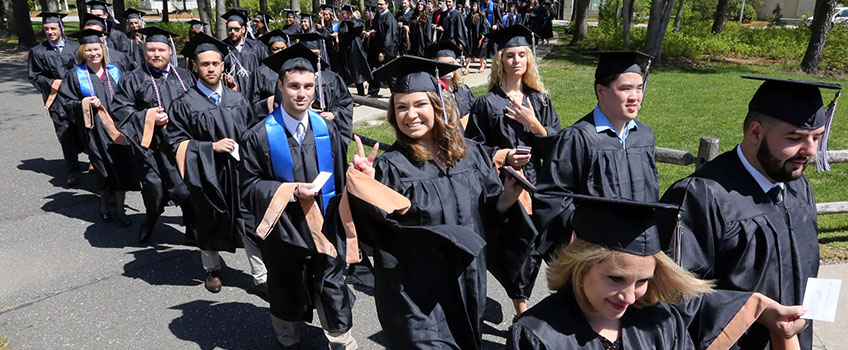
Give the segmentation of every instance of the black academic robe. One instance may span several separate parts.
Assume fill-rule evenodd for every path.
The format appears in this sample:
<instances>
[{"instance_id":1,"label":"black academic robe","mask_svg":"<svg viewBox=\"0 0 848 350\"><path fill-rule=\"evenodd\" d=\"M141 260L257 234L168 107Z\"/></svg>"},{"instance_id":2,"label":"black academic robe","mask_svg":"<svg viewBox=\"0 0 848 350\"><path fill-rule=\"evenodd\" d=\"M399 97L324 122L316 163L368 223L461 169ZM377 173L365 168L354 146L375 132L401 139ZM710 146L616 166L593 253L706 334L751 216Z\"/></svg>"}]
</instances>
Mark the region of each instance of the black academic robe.
<instances>
[{"instance_id":1,"label":"black academic robe","mask_svg":"<svg viewBox=\"0 0 848 350\"><path fill-rule=\"evenodd\" d=\"M571 197L564 197L562 193L574 193L602 197L615 197L655 203L658 199L659 188L655 158L655 138L651 127L635 119L636 128L630 130L624 148L613 131L609 130L598 133L595 128L594 113L589 113L570 127L561 131L557 134L549 155L537 175L537 190L533 198L534 219L538 229L546 235L545 254L550 255L558 247L570 240L572 230L571 221L575 208Z\"/></svg>"},{"instance_id":2,"label":"black academic robe","mask_svg":"<svg viewBox=\"0 0 848 350\"><path fill-rule=\"evenodd\" d=\"M536 34L542 37L544 24L546 19L547 13L542 6L529 6L526 13L527 15L527 21L526 26L530 29Z\"/></svg>"},{"instance_id":3,"label":"black academic robe","mask_svg":"<svg viewBox=\"0 0 848 350\"><path fill-rule=\"evenodd\" d=\"M513 25L516 24L521 24L519 14L506 13L502 18L502 24L504 27L508 27Z\"/></svg>"},{"instance_id":4,"label":"black academic robe","mask_svg":"<svg viewBox=\"0 0 848 350\"><path fill-rule=\"evenodd\" d=\"M486 258L483 249L486 239L496 231L509 215L498 215L496 204L503 187L489 157L480 145L468 139L465 157L446 169L441 169L432 161L421 163L412 160L396 145L377 158L374 164L376 171L375 179L410 200L411 206L405 214L388 214L364 202L358 202L352 197L352 210L360 240L374 248L375 295L378 316L390 349L481 349L482 319L486 303ZM510 209L510 213L522 211L517 203Z\"/></svg>"},{"instance_id":5,"label":"black academic robe","mask_svg":"<svg viewBox=\"0 0 848 350\"><path fill-rule=\"evenodd\" d=\"M528 88L524 88L524 96L528 98L536 113L536 117L545 128L548 136L537 136L531 133L528 128L519 122L505 116L506 107L511 101L499 86L495 86L486 94L477 99L473 105L465 133L466 137L470 138L482 144L488 148L492 157L498 149L514 148L520 145L533 147L531 159L523 168L524 174L531 183L536 183L536 172L541 166L541 162L550 146L554 137L561 127L559 118L553 107L550 95L540 93Z\"/></svg>"},{"instance_id":6,"label":"black academic robe","mask_svg":"<svg viewBox=\"0 0 848 350\"><path fill-rule=\"evenodd\" d=\"M110 28L109 33L106 40L108 46L110 50L112 49L120 51L125 54L129 54L131 44L129 39L124 32L113 28ZM112 25L110 22L110 27L111 27Z\"/></svg>"},{"instance_id":7,"label":"black academic robe","mask_svg":"<svg viewBox=\"0 0 848 350\"><path fill-rule=\"evenodd\" d=\"M404 9L400 9L395 16L397 23L401 23L405 26L409 26L411 19L412 21L414 10L410 8L405 10ZM398 35L399 55L403 55L408 54L409 50L409 45L408 47L406 37L403 33L403 29L399 29Z\"/></svg>"},{"instance_id":8,"label":"black academic robe","mask_svg":"<svg viewBox=\"0 0 848 350\"><path fill-rule=\"evenodd\" d=\"M84 127L83 117L82 100L92 95L83 95L76 68L67 72L59 89L59 93L62 97L62 106L67 114L85 133L86 151L90 162L101 179L100 186L102 190L115 191L136 191L140 189L139 170L133 157L132 148L128 145L117 145L109 136L103 123L96 114L92 119L93 126L90 130ZM102 80L87 68L91 81L91 87L96 96L107 111L111 111L113 106L113 95L118 89L118 83L104 70ZM110 115L116 125L120 122Z\"/></svg>"},{"instance_id":9,"label":"black academic robe","mask_svg":"<svg viewBox=\"0 0 848 350\"><path fill-rule=\"evenodd\" d=\"M719 292L689 299L682 305L659 304L642 308L631 306L622 317L619 337L622 349L668 349L681 350L706 348L712 343L751 297L751 293L729 292ZM528 310L510 327L506 348L510 349L533 350L572 349L605 350L604 339L594 331L581 310L573 294L569 291L554 292ZM709 314L708 324L701 324L695 315L698 311Z\"/></svg>"},{"instance_id":10,"label":"black academic robe","mask_svg":"<svg viewBox=\"0 0 848 350\"><path fill-rule=\"evenodd\" d=\"M681 242L682 256L681 265L703 278L716 280L716 289L759 292L784 305L801 305L808 277L817 277L819 266L818 232L815 200L811 186L806 177L785 183L784 198L781 203L774 203L745 169L735 149L722 154L688 177L679 181L666 191L661 201L682 205L681 222L683 230ZM769 337L766 327L756 325L738 342L741 349L768 349ZM809 327L798 336L802 349L812 349L812 327ZM662 228L661 233L671 233L673 228ZM666 248L670 239L667 235L664 240Z\"/></svg>"},{"instance_id":11,"label":"black academic robe","mask_svg":"<svg viewBox=\"0 0 848 350\"><path fill-rule=\"evenodd\" d=\"M300 33L300 28L299 21L297 21L296 24L290 25L291 26L286 26L282 29L283 33L288 34L286 35L291 35ZM294 43L295 42L291 42L288 44L293 45Z\"/></svg>"},{"instance_id":12,"label":"black academic robe","mask_svg":"<svg viewBox=\"0 0 848 350\"><path fill-rule=\"evenodd\" d=\"M373 21L371 29L375 31L375 35L369 39L368 56L369 62L372 67L378 67L392 60L398 53L398 33L397 22L393 16L387 11L376 16ZM383 62L378 62L378 56L381 52L385 57Z\"/></svg>"},{"instance_id":13,"label":"black academic robe","mask_svg":"<svg viewBox=\"0 0 848 350\"><path fill-rule=\"evenodd\" d=\"M225 72L233 72L233 76L236 82L238 90L245 99L250 99L252 94L251 89L251 77L256 70L261 64L261 60L267 57L267 47L254 40L249 40L245 38L241 51L234 49L225 57ZM235 47L235 46L229 38L224 40L225 44Z\"/></svg>"},{"instance_id":14,"label":"black academic robe","mask_svg":"<svg viewBox=\"0 0 848 350\"><path fill-rule=\"evenodd\" d=\"M69 71L74 70L76 53L79 48L79 44L66 38L64 47L61 53L55 51L47 40L29 50L28 61L28 77L31 84L42 94L43 102L46 102L51 91L51 86L54 80L63 79ZM71 123L61 106L63 102L61 97L57 95L48 111L53 123L56 134L65 151L77 154L83 150L84 143L80 137L80 131L75 124Z\"/></svg>"},{"instance_id":15,"label":"black academic robe","mask_svg":"<svg viewBox=\"0 0 848 350\"><path fill-rule=\"evenodd\" d=\"M251 95L248 101L252 104L259 102L262 102L269 97L274 95L277 86L277 82L279 78L279 74L264 64L261 64L251 75L251 87L250 89ZM264 113L267 115L267 111Z\"/></svg>"},{"instance_id":16,"label":"black academic robe","mask_svg":"<svg viewBox=\"0 0 848 350\"><path fill-rule=\"evenodd\" d=\"M467 85L463 84L463 85L454 86L454 91L450 92L444 91L445 93L449 94L457 105L459 111L459 115L462 116L469 115L476 99L476 98L471 90Z\"/></svg>"},{"instance_id":17,"label":"black academic robe","mask_svg":"<svg viewBox=\"0 0 848 350\"><path fill-rule=\"evenodd\" d=\"M353 100L349 90L341 77L337 74L327 67L322 67L321 76L321 85L322 95L324 99L326 111L333 113L335 117L333 122L339 133L341 143L346 147L353 138ZM317 102L319 97L316 91L314 98L316 102L312 105L317 109L321 105Z\"/></svg>"},{"instance_id":18,"label":"black academic robe","mask_svg":"<svg viewBox=\"0 0 848 350\"><path fill-rule=\"evenodd\" d=\"M340 254L335 258L318 253L308 227L303 210L297 201L288 204L266 239L262 240L256 237L256 231L270 205L275 193L282 182L275 179L269 145L269 141L264 122L260 122L248 130L240 140L242 162L240 174L242 202L246 233L257 242L268 270L268 287L271 314L286 321L310 321L318 297L324 310L325 329L330 332L344 332L352 327L352 305L355 298L345 284L345 245L344 234L327 237ZM311 182L319 174L311 122L301 145L286 131L290 151L292 155L293 175L296 182ZM341 193L344 185L346 162L346 149L339 141L338 132L331 123L327 123L332 145L335 185L336 193ZM338 195L329 202L327 212L338 212ZM314 197L322 209L322 196Z\"/></svg>"},{"instance_id":19,"label":"black academic robe","mask_svg":"<svg viewBox=\"0 0 848 350\"><path fill-rule=\"evenodd\" d=\"M461 47L465 56L469 56L470 52L470 49L468 37L464 21L460 12L454 9L450 9L445 13L443 12L440 16L438 25L443 28L438 41L448 40Z\"/></svg>"},{"instance_id":20,"label":"black academic robe","mask_svg":"<svg viewBox=\"0 0 848 350\"><path fill-rule=\"evenodd\" d=\"M484 14L480 14L475 23L474 15L467 16L465 23L468 33L468 37L470 49L470 57L479 58L488 58L490 55L489 51L488 38L485 36L490 30L491 25Z\"/></svg>"},{"instance_id":21,"label":"black academic robe","mask_svg":"<svg viewBox=\"0 0 848 350\"><path fill-rule=\"evenodd\" d=\"M425 48L433 44L433 37L432 20L430 16L426 16L426 19L422 21L418 19L418 13L416 12L413 16L410 26L410 44L409 55L423 57L424 55Z\"/></svg>"},{"instance_id":22,"label":"black academic robe","mask_svg":"<svg viewBox=\"0 0 848 350\"><path fill-rule=\"evenodd\" d=\"M135 32L130 32L132 33L127 34L130 42L130 50L128 54L129 58L133 63L134 67L139 67L145 62L144 49L144 41L139 41L135 39Z\"/></svg>"},{"instance_id":23,"label":"black academic robe","mask_svg":"<svg viewBox=\"0 0 848 350\"><path fill-rule=\"evenodd\" d=\"M134 58L129 56L128 54L121 51L114 50L110 50L108 54L108 59L110 64L113 64L119 68L123 72L130 72L134 70L137 66L135 64Z\"/></svg>"},{"instance_id":24,"label":"black academic robe","mask_svg":"<svg viewBox=\"0 0 848 350\"><path fill-rule=\"evenodd\" d=\"M227 152L218 153L213 150L212 143L225 138L229 138L238 141L254 117L248 103L239 93L223 87L220 108L195 86L172 102L168 110L169 120L165 130L167 137L167 148L171 155L178 155L178 149L183 141L189 141L185 147L184 170L183 180L189 191L189 197L194 211L193 222L188 224L196 229L197 234L196 241L198 247L203 250L224 251L234 252L240 245L244 224L240 209L239 174L239 161Z\"/></svg>"},{"instance_id":25,"label":"black academic robe","mask_svg":"<svg viewBox=\"0 0 848 350\"><path fill-rule=\"evenodd\" d=\"M340 72L346 82L359 84L373 79L367 55L360 35L363 31L364 25L361 20L352 17L344 21L340 24L339 35L339 50L340 60L345 63L340 67Z\"/></svg>"},{"instance_id":26,"label":"black academic robe","mask_svg":"<svg viewBox=\"0 0 848 350\"><path fill-rule=\"evenodd\" d=\"M112 116L121 121L118 127L133 147L136 158L142 168L142 195L148 216L156 216L163 211L169 199L178 205L188 198L188 190L183 182L173 161L161 151L165 149L167 139L162 126L154 126L152 140L148 148L141 145L146 117L147 109L160 107L155 88L157 88L161 99L161 107L167 109L172 101L194 86L195 82L194 77L185 69L175 68L179 75L175 75L173 70L166 76L151 69L149 76L146 63L134 70L124 74L113 102ZM188 214L184 206L184 216Z\"/></svg>"}]
</instances>

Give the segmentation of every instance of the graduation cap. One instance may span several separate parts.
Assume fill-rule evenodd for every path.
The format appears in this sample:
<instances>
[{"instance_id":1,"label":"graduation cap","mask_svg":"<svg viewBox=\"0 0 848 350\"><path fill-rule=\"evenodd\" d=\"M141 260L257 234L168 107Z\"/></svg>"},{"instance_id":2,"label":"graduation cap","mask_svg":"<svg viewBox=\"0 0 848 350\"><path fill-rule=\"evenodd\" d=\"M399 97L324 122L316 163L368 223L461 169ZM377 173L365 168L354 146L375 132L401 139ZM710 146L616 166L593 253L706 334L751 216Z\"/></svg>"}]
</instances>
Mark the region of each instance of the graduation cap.
<instances>
[{"instance_id":1,"label":"graduation cap","mask_svg":"<svg viewBox=\"0 0 848 350\"><path fill-rule=\"evenodd\" d=\"M567 193L565 195L573 199L576 207L572 221L576 236L581 239L604 247L613 250L641 256L649 256L662 251L659 229L657 227L658 218L667 215L670 211L679 213L682 209L678 206L665 203L653 203L615 198L598 197Z\"/></svg>"},{"instance_id":2,"label":"graduation cap","mask_svg":"<svg viewBox=\"0 0 848 350\"><path fill-rule=\"evenodd\" d=\"M816 158L817 171L830 171L830 166L827 160L827 147L828 139L837 101L841 94L842 85L828 83L790 79L750 76L742 76L742 78L763 81L749 103L749 111L758 112L768 116L788 123L802 129L811 130L825 126L825 131L819 142ZM836 90L835 97L826 107L822 101L821 89L829 89Z\"/></svg>"},{"instance_id":3,"label":"graduation cap","mask_svg":"<svg viewBox=\"0 0 848 350\"><path fill-rule=\"evenodd\" d=\"M62 23L62 18L63 18L68 15L63 13L49 12L42 12L37 15L37 17L42 17L42 22L43 24L50 23Z\"/></svg>"},{"instance_id":4,"label":"graduation cap","mask_svg":"<svg viewBox=\"0 0 848 350\"><path fill-rule=\"evenodd\" d=\"M91 44L95 43L102 44L101 38L107 34L103 31L92 29L86 29L68 35L68 36L76 39L81 44Z\"/></svg>"},{"instance_id":5,"label":"graduation cap","mask_svg":"<svg viewBox=\"0 0 848 350\"><path fill-rule=\"evenodd\" d=\"M301 19L312 19L313 15L309 13L301 13L300 16Z\"/></svg>"},{"instance_id":6,"label":"graduation cap","mask_svg":"<svg viewBox=\"0 0 848 350\"><path fill-rule=\"evenodd\" d=\"M336 9L336 7L328 4L321 4L319 8L322 10L333 11L333 13Z\"/></svg>"},{"instance_id":7,"label":"graduation cap","mask_svg":"<svg viewBox=\"0 0 848 350\"><path fill-rule=\"evenodd\" d=\"M192 19L187 22L191 27L198 26L202 26L200 27L207 25L207 23L201 21L196 19Z\"/></svg>"},{"instance_id":8,"label":"graduation cap","mask_svg":"<svg viewBox=\"0 0 848 350\"><path fill-rule=\"evenodd\" d=\"M389 81L393 78L397 78L393 88L393 93L401 93L424 92L430 91L438 93L442 104L444 107L444 100L441 92L441 88L438 78L441 74L440 72L452 72L461 67L461 66L418 57L405 55L397 58L377 69L372 73L376 76L385 81ZM448 124L446 108L443 108L443 118L445 123Z\"/></svg>"},{"instance_id":9,"label":"graduation cap","mask_svg":"<svg viewBox=\"0 0 848 350\"><path fill-rule=\"evenodd\" d=\"M152 26L139 29L137 32L145 36L145 42L151 42L172 43L171 38L180 36L179 35L163 29L159 27Z\"/></svg>"},{"instance_id":10,"label":"graduation cap","mask_svg":"<svg viewBox=\"0 0 848 350\"><path fill-rule=\"evenodd\" d=\"M254 19L258 17L262 19L267 26L268 21L270 21L274 19L272 15L265 12L259 11L254 15Z\"/></svg>"},{"instance_id":11,"label":"graduation cap","mask_svg":"<svg viewBox=\"0 0 848 350\"><path fill-rule=\"evenodd\" d=\"M299 33L290 35L291 39L296 40L300 43L304 45L311 50L322 50L323 42L323 38L320 34L314 33Z\"/></svg>"},{"instance_id":12,"label":"graduation cap","mask_svg":"<svg viewBox=\"0 0 848 350\"><path fill-rule=\"evenodd\" d=\"M516 24L506 28L486 34L490 40L492 40L502 49L523 46L533 47L535 53L535 44L537 35L531 30L522 24Z\"/></svg>"},{"instance_id":13,"label":"graduation cap","mask_svg":"<svg viewBox=\"0 0 848 350\"><path fill-rule=\"evenodd\" d=\"M247 23L248 18L245 13L236 9L232 9L221 15L221 19L222 18L228 21L226 22L234 21L238 22L244 25Z\"/></svg>"},{"instance_id":14,"label":"graduation cap","mask_svg":"<svg viewBox=\"0 0 848 350\"><path fill-rule=\"evenodd\" d=\"M292 9L286 9L286 17L297 17L296 11Z\"/></svg>"},{"instance_id":15,"label":"graduation cap","mask_svg":"<svg viewBox=\"0 0 848 350\"><path fill-rule=\"evenodd\" d=\"M642 75L647 75L651 61L653 57L643 52L622 50L623 51L600 51L584 52L585 55L599 56L599 59L595 73L595 81L608 77L625 73L636 73ZM643 62L645 67L643 73Z\"/></svg>"},{"instance_id":16,"label":"graduation cap","mask_svg":"<svg viewBox=\"0 0 848 350\"><path fill-rule=\"evenodd\" d=\"M456 58L461 55L462 51L453 41L449 40L444 40L440 42L429 46L425 49L424 53L424 57L431 59L435 59L441 57L447 57Z\"/></svg>"},{"instance_id":17,"label":"graduation cap","mask_svg":"<svg viewBox=\"0 0 848 350\"><path fill-rule=\"evenodd\" d=\"M298 68L305 69L314 72L318 71L318 62L319 58L308 48L304 45L299 43L292 46L266 58L261 62L281 75L285 74L287 71Z\"/></svg>"},{"instance_id":18,"label":"graduation cap","mask_svg":"<svg viewBox=\"0 0 848 350\"><path fill-rule=\"evenodd\" d=\"M278 42L284 42L288 43L287 35L279 29L276 29L267 33L258 39L266 45L270 47L273 43Z\"/></svg>"},{"instance_id":19,"label":"graduation cap","mask_svg":"<svg viewBox=\"0 0 848 350\"><path fill-rule=\"evenodd\" d=\"M146 13L142 11L132 8L130 8L125 11L124 12L122 16L127 19L134 19L132 18L138 19L142 19L142 17L146 15Z\"/></svg>"},{"instance_id":20,"label":"graduation cap","mask_svg":"<svg viewBox=\"0 0 848 350\"><path fill-rule=\"evenodd\" d=\"M196 35L188 42L180 53L185 57L194 58L200 53L208 51L214 51L220 53L224 57L229 53L230 49L228 45L213 37L201 32Z\"/></svg>"},{"instance_id":21,"label":"graduation cap","mask_svg":"<svg viewBox=\"0 0 848 350\"><path fill-rule=\"evenodd\" d=\"M107 3L99 0L91 0L86 2L86 6L87 4L91 10L103 10L103 11L108 13L108 6L110 6L111 5Z\"/></svg>"},{"instance_id":22,"label":"graduation cap","mask_svg":"<svg viewBox=\"0 0 848 350\"><path fill-rule=\"evenodd\" d=\"M354 8L350 5L346 4L341 7L342 12L343 11L346 11L352 13L354 12Z\"/></svg>"},{"instance_id":23,"label":"graduation cap","mask_svg":"<svg viewBox=\"0 0 848 350\"><path fill-rule=\"evenodd\" d=\"M102 29L106 29L106 21L102 18L98 16L93 15L89 13L86 13L83 18L83 27L87 25L97 25L101 27Z\"/></svg>"}]
</instances>

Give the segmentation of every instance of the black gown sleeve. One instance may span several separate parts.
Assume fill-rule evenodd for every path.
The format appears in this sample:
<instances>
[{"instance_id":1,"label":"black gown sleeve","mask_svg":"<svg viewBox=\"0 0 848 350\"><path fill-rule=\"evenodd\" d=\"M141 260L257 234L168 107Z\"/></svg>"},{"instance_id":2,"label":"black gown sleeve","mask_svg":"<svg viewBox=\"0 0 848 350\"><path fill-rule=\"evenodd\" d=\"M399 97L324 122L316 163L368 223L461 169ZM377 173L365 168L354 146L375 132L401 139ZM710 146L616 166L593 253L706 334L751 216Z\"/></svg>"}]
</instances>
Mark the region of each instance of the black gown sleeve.
<instances>
[{"instance_id":1,"label":"black gown sleeve","mask_svg":"<svg viewBox=\"0 0 848 350\"><path fill-rule=\"evenodd\" d=\"M569 241L572 233L571 221L574 211L574 207L572 199L563 195L565 193L574 193L586 180L587 164L586 145L579 131L573 128L566 128L556 134L549 156L543 163L542 167L537 174L537 190L532 197L533 201L533 219L539 231L545 235L546 245L542 250L549 254L553 249Z\"/></svg>"}]
</instances>

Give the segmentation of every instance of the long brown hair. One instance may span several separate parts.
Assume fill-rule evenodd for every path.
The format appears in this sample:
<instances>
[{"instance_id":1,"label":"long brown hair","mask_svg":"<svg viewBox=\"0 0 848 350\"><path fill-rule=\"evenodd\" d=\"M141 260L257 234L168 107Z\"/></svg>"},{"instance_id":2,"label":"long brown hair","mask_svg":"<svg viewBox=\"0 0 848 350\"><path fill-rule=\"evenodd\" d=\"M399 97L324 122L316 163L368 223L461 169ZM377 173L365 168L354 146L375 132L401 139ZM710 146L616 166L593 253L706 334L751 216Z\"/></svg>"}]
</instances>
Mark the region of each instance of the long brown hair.
<instances>
[{"instance_id":1,"label":"long brown hair","mask_svg":"<svg viewBox=\"0 0 848 350\"><path fill-rule=\"evenodd\" d=\"M394 108L395 94L390 97L387 118L389 122L394 129L396 134L397 145L406 150L415 161L421 163L436 158L443 161L446 166L452 166L465 156L466 143L459 123L459 114L457 106L447 97L444 108L449 122L445 125L442 115L443 108L437 92L428 91L426 93L434 112L434 126L429 132L433 134L433 139L438 149L438 154L435 156L415 139L409 137L399 129Z\"/></svg>"}]
</instances>

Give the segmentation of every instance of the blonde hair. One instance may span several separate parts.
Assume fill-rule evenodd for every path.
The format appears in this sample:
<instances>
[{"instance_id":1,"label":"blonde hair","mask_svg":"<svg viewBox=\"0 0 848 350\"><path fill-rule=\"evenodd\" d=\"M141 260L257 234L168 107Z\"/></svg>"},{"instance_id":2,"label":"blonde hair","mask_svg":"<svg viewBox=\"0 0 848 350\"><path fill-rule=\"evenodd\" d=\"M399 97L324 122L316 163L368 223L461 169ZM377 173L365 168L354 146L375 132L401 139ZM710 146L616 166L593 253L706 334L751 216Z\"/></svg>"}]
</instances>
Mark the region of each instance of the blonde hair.
<instances>
[{"instance_id":1,"label":"blonde hair","mask_svg":"<svg viewBox=\"0 0 848 350\"><path fill-rule=\"evenodd\" d=\"M76 63L79 64L86 62L85 48L87 44L81 44L78 49L76 53ZM105 70L108 65L108 57L106 49L104 43L99 43L102 53L103 57L102 64Z\"/></svg>"},{"instance_id":2,"label":"blonde hair","mask_svg":"<svg viewBox=\"0 0 848 350\"><path fill-rule=\"evenodd\" d=\"M525 73L523 74L522 81L524 85L542 94L547 94L547 91L544 86L536 67L536 59L530 47L526 46L521 46L524 48L527 60L527 65ZM489 90L496 86L504 88L505 78L504 68L502 60L504 49L500 49L495 55L492 61L492 66L488 87Z\"/></svg>"},{"instance_id":3,"label":"blonde hair","mask_svg":"<svg viewBox=\"0 0 848 350\"><path fill-rule=\"evenodd\" d=\"M550 260L547 272L548 285L551 290L560 291L565 291L570 287L580 308L588 314L595 311L587 299L583 286L583 279L591 267L622 254L629 254L623 252L615 251L593 243L577 238L571 243L564 247L559 249L554 259ZM637 308L655 305L659 303L674 304L682 304L685 297L692 297L702 294L712 293L713 282L697 278L694 274L675 264L663 251L652 255L656 262L653 278L649 281L646 293L634 303Z\"/></svg>"},{"instance_id":4,"label":"blonde hair","mask_svg":"<svg viewBox=\"0 0 848 350\"><path fill-rule=\"evenodd\" d=\"M434 111L434 126L430 131L438 148L438 159L442 160L446 166L453 166L461 159L465 157L465 139L461 131L458 108L449 98L445 98L445 108L449 124L444 123L442 115L443 108L437 92L427 91L426 93ZM415 161L423 163L435 157L415 139L411 138L403 133L398 126L394 109L394 103L396 94L392 94L389 101L389 107L387 113L387 119L395 131L397 143L400 147L408 150Z\"/></svg>"}]
</instances>

